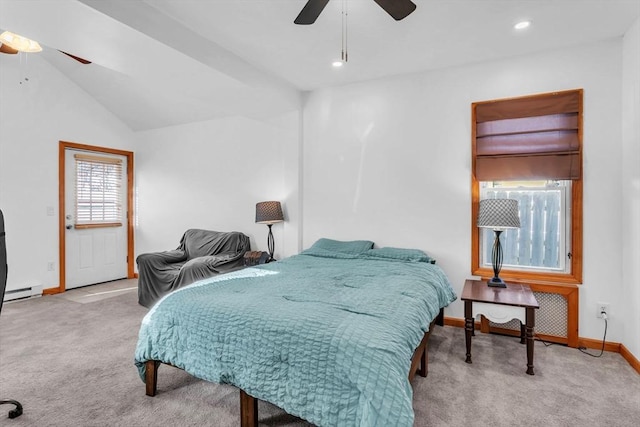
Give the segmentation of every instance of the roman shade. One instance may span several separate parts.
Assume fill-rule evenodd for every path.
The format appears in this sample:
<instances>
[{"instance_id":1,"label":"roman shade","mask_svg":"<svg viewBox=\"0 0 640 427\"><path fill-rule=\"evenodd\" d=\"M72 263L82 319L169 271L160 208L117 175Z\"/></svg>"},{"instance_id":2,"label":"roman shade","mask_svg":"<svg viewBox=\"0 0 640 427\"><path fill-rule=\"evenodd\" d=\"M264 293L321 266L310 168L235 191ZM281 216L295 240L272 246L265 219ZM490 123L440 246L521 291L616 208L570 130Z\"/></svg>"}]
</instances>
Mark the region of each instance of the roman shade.
<instances>
[{"instance_id":1,"label":"roman shade","mask_svg":"<svg viewBox=\"0 0 640 427\"><path fill-rule=\"evenodd\" d=\"M559 179L581 179L582 89L477 103L472 104L474 135L474 172L477 181Z\"/></svg>"}]
</instances>

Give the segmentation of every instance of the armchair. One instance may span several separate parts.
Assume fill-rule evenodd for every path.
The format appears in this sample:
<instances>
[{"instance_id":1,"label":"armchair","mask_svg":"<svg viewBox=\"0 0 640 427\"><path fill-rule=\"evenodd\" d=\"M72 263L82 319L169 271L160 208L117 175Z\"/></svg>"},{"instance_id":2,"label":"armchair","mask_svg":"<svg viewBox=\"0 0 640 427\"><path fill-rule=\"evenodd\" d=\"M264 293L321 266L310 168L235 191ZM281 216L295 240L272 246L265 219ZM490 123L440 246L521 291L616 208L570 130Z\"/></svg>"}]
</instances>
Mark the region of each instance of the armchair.
<instances>
[{"instance_id":1,"label":"armchair","mask_svg":"<svg viewBox=\"0 0 640 427\"><path fill-rule=\"evenodd\" d=\"M219 274L229 272L243 267L243 258L246 251L250 250L250 244L249 237L239 232L220 232L197 229L189 229L184 234L177 249L161 252L147 253L139 255L136 260L139 274L138 281L138 296L139 304L149 308L163 296L179 288L199 280Z\"/></svg>"}]
</instances>

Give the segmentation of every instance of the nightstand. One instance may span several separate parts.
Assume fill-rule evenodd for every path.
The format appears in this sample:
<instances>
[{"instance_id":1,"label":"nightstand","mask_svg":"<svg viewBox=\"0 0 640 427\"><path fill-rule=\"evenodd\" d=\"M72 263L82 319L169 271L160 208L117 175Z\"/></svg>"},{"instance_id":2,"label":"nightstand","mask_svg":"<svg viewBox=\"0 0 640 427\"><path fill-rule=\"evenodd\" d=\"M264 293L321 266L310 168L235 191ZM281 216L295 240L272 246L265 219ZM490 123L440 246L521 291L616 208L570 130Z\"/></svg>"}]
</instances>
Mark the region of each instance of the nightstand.
<instances>
[{"instance_id":1,"label":"nightstand","mask_svg":"<svg viewBox=\"0 0 640 427\"><path fill-rule=\"evenodd\" d=\"M533 360L534 343L533 338L533 331L535 324L535 309L539 308L538 303L528 285L520 284L507 284L507 288L489 287L486 281L466 280L461 298L464 302L465 312L466 363L471 363L471 339L474 334L475 320L480 314L495 323L505 323L517 318L521 323L521 342L526 342L527 354L527 374L534 375Z\"/></svg>"}]
</instances>

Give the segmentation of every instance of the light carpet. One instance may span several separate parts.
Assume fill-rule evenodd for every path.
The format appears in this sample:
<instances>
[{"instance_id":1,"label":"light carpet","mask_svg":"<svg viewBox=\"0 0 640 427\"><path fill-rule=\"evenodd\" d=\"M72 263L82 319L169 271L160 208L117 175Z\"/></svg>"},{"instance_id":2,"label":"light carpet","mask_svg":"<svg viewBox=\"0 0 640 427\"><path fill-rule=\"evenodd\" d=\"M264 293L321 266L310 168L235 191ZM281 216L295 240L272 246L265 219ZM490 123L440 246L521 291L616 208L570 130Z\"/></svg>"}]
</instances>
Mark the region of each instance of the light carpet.
<instances>
[{"instance_id":1,"label":"light carpet","mask_svg":"<svg viewBox=\"0 0 640 427\"><path fill-rule=\"evenodd\" d=\"M132 361L140 322L147 310L137 304L137 296L135 290L114 293L110 298L81 303L56 295L5 304L0 317L0 398L18 399L24 406L24 415L14 419L5 418L10 406L0 406L0 425L17 427L32 426L239 426L239 392L235 387L200 381L180 370L162 365L159 371L157 397L148 397ZM619 354L606 352L601 358L591 358L574 349L556 345L546 347L541 341L535 344L535 376L526 375L526 351L517 338L477 333L473 341L473 364L465 364L464 329L452 327L437 327L431 338L429 350L429 374L427 378L416 377L414 384L415 426L636 426L640 417L640 377ZM307 424L270 404L259 402L260 426L299 426Z\"/></svg>"}]
</instances>

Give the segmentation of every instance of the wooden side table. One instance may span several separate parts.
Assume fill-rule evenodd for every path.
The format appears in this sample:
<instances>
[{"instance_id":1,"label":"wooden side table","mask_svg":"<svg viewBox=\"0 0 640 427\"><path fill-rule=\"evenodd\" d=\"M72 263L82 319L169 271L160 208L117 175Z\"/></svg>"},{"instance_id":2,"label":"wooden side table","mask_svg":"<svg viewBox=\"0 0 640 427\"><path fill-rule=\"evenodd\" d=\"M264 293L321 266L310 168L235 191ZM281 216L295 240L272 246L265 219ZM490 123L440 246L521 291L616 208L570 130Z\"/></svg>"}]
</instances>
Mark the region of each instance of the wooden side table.
<instances>
[{"instance_id":1,"label":"wooden side table","mask_svg":"<svg viewBox=\"0 0 640 427\"><path fill-rule=\"evenodd\" d=\"M471 340L474 333L474 321L479 314L496 323L505 323L517 318L521 323L521 342L526 342L527 354L527 374L534 375L533 358L534 349L533 332L535 324L535 309L539 308L538 303L528 285L520 284L507 284L507 288L489 287L486 281L466 280L461 298L465 306L466 363L471 363Z\"/></svg>"}]
</instances>

